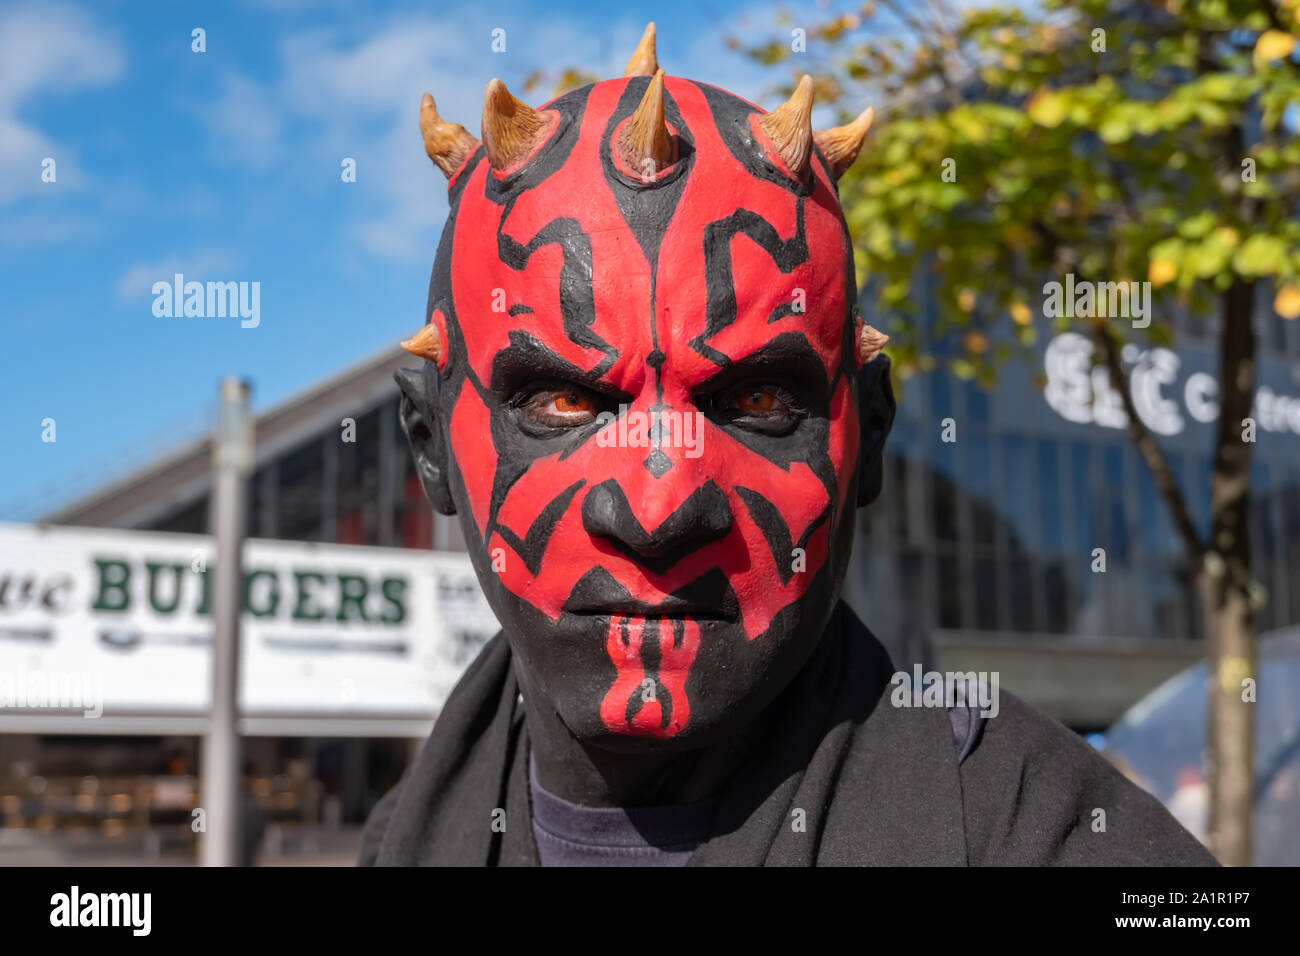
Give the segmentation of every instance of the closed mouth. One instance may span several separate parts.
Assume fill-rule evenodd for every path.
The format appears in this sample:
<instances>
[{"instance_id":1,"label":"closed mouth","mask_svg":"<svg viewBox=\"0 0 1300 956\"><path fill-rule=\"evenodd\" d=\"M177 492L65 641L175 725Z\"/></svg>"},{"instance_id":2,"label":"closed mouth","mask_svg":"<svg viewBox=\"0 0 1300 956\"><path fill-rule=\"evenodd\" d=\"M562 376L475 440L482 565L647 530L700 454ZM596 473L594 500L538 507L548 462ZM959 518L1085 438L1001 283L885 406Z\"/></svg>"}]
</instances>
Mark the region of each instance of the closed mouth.
<instances>
[{"instance_id":1,"label":"closed mouth","mask_svg":"<svg viewBox=\"0 0 1300 956\"><path fill-rule=\"evenodd\" d=\"M734 621L736 615L723 608L701 608L670 600L657 604L635 601L620 601L610 605L583 607L567 607L563 610L569 613L591 616L619 616L653 618Z\"/></svg>"},{"instance_id":2,"label":"closed mouth","mask_svg":"<svg viewBox=\"0 0 1300 956\"><path fill-rule=\"evenodd\" d=\"M596 567L580 580L563 607L563 612L575 615L610 617L617 616L704 621L733 622L740 620L740 609L735 593L724 575L717 568L654 603L637 599L602 567Z\"/></svg>"}]
</instances>

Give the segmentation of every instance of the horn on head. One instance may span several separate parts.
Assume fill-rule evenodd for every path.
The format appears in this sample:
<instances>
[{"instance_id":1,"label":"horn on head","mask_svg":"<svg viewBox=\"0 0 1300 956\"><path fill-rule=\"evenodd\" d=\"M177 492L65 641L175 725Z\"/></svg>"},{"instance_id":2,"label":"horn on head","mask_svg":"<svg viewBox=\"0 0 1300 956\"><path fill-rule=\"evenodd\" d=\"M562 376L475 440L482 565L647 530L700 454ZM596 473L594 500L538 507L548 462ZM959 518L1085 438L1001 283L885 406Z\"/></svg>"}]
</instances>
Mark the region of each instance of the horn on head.
<instances>
[{"instance_id":1,"label":"horn on head","mask_svg":"<svg viewBox=\"0 0 1300 956\"><path fill-rule=\"evenodd\" d=\"M658 69L656 50L656 28L654 22L649 22L635 51L627 63L623 76L628 77L647 75L652 77Z\"/></svg>"},{"instance_id":2,"label":"horn on head","mask_svg":"<svg viewBox=\"0 0 1300 956\"><path fill-rule=\"evenodd\" d=\"M863 324L859 326L857 339L858 360L860 365L866 365L875 359L880 353L890 337L869 325Z\"/></svg>"},{"instance_id":3,"label":"horn on head","mask_svg":"<svg viewBox=\"0 0 1300 956\"><path fill-rule=\"evenodd\" d=\"M411 354L436 364L440 362L443 352L441 336L437 325L431 322L409 339L400 343L401 348Z\"/></svg>"},{"instance_id":4,"label":"horn on head","mask_svg":"<svg viewBox=\"0 0 1300 956\"><path fill-rule=\"evenodd\" d=\"M767 135L778 157L796 177L802 177L809 167L813 140L811 117L813 97L813 79L805 73L792 96L783 104L760 118L759 124Z\"/></svg>"},{"instance_id":5,"label":"horn on head","mask_svg":"<svg viewBox=\"0 0 1300 956\"><path fill-rule=\"evenodd\" d=\"M874 119L874 108L868 107L858 117L848 124L825 130L814 130L813 135L814 141L828 161L837 180L847 171L858 156L868 131Z\"/></svg>"},{"instance_id":6,"label":"horn on head","mask_svg":"<svg viewBox=\"0 0 1300 956\"><path fill-rule=\"evenodd\" d=\"M487 84L482 119L482 140L491 166L498 171L509 169L529 154L546 135L553 120L514 97L500 79L494 78Z\"/></svg>"},{"instance_id":7,"label":"horn on head","mask_svg":"<svg viewBox=\"0 0 1300 956\"><path fill-rule=\"evenodd\" d=\"M427 154L449 179L478 147L479 143L461 124L448 122L442 119L438 113L435 101L429 93L425 92L421 101L419 123Z\"/></svg>"},{"instance_id":8,"label":"horn on head","mask_svg":"<svg viewBox=\"0 0 1300 956\"><path fill-rule=\"evenodd\" d=\"M672 163L673 145L666 123L664 108L664 70L657 69L648 85L639 105L620 132L617 147L621 158L628 168L637 172L651 172L647 164L653 165L653 173L657 173Z\"/></svg>"}]
</instances>

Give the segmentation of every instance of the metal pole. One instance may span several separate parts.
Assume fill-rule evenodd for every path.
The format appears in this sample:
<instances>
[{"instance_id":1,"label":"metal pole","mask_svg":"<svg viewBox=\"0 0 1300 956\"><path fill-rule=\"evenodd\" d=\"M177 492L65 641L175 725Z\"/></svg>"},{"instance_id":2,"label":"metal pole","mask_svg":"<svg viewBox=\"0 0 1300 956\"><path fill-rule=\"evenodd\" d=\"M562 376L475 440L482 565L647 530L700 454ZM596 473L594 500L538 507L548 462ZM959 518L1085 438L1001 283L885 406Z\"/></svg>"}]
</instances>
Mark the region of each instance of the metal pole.
<instances>
[{"instance_id":1,"label":"metal pole","mask_svg":"<svg viewBox=\"0 0 1300 956\"><path fill-rule=\"evenodd\" d=\"M242 579L241 554L246 522L248 483L253 461L253 431L249 405L249 385L232 377L222 382L220 422L213 443L213 486L212 529L216 538L213 568L213 615L212 696L207 733L204 738L200 771L205 828L200 842L200 863L204 866L234 866L239 861L240 745L237 729L240 625L242 610Z\"/></svg>"}]
</instances>

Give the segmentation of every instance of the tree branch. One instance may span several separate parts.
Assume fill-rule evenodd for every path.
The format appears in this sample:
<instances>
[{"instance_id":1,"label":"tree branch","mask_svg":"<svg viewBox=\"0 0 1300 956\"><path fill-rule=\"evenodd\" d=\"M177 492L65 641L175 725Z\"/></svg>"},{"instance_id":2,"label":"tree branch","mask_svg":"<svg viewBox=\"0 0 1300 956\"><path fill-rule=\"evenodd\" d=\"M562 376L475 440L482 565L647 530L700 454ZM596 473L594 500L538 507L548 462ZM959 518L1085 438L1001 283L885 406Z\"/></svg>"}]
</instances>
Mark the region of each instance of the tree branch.
<instances>
[{"instance_id":1,"label":"tree branch","mask_svg":"<svg viewBox=\"0 0 1300 956\"><path fill-rule=\"evenodd\" d=\"M1128 419L1128 432L1151 473L1157 489L1167 506L1176 531L1183 542L1193 574L1197 573L1204 559L1205 545L1198 535L1183 492L1174 475L1164 451L1139 416L1127 378L1124 374L1121 362L1121 344L1115 334L1101 321L1094 325L1094 338L1101 350L1109 375L1111 386L1119 395Z\"/></svg>"}]
</instances>

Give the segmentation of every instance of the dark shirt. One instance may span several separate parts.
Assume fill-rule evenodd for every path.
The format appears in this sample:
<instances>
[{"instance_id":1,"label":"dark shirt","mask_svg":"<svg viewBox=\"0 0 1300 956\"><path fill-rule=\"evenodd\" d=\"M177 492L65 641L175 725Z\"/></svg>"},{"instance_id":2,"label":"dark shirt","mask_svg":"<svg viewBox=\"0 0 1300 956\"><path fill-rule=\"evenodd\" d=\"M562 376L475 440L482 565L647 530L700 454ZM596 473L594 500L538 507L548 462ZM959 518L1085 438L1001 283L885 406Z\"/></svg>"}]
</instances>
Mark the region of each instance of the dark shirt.
<instances>
[{"instance_id":1,"label":"dark shirt","mask_svg":"<svg viewBox=\"0 0 1300 956\"><path fill-rule=\"evenodd\" d=\"M683 866L697 846L709 836L718 803L717 798L691 804L636 808L593 808L572 803L545 790L538 782L535 765L530 756L529 783L532 806L532 828L542 866L657 867Z\"/></svg>"}]
</instances>

